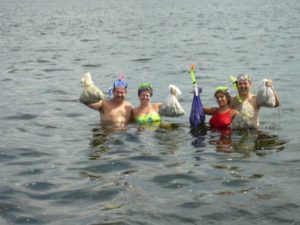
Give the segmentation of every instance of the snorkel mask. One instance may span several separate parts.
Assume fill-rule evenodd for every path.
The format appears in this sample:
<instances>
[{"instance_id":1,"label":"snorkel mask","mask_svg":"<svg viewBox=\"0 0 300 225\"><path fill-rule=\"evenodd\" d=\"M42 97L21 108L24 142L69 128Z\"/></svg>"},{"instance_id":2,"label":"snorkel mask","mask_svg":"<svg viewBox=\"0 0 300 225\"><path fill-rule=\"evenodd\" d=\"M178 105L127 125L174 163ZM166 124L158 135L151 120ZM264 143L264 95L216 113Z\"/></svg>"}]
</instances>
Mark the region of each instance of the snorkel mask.
<instances>
[{"instance_id":1,"label":"snorkel mask","mask_svg":"<svg viewBox=\"0 0 300 225\"><path fill-rule=\"evenodd\" d=\"M122 87L126 89L127 89L128 85L128 84L125 80L125 75L122 73L121 73L118 78L113 84L113 86L109 89L108 94L111 98L113 94L112 95L113 91L117 88L121 88Z\"/></svg>"},{"instance_id":2,"label":"snorkel mask","mask_svg":"<svg viewBox=\"0 0 300 225\"><path fill-rule=\"evenodd\" d=\"M122 73L121 73L118 78L113 84L113 87L114 89L120 87L124 87L126 90L128 86L128 84L125 80L125 75Z\"/></svg>"}]
</instances>

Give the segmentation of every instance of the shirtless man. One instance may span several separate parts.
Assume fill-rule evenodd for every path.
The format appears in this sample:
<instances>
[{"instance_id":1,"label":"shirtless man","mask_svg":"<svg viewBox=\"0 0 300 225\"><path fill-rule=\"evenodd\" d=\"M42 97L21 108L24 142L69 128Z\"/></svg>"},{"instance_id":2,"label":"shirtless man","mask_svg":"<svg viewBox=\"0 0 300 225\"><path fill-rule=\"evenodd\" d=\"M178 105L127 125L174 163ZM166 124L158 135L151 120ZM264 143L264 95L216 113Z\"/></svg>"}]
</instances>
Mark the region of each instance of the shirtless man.
<instances>
[{"instance_id":1,"label":"shirtless man","mask_svg":"<svg viewBox=\"0 0 300 225\"><path fill-rule=\"evenodd\" d=\"M131 118L131 114L133 107L129 102L125 100L125 98L127 91L127 87L128 85L126 81L122 80L118 79L120 80L115 81L113 85L113 98L108 100L103 99L98 102L88 105L88 108L89 107L100 112L100 118L102 123L107 125L111 125L115 127L121 128L126 127L126 125L130 122Z\"/></svg>"},{"instance_id":2,"label":"shirtless man","mask_svg":"<svg viewBox=\"0 0 300 225\"><path fill-rule=\"evenodd\" d=\"M245 74L242 74L237 76L236 81L236 86L238 91L238 95L232 98L231 103L231 107L237 110L246 121L247 125L247 128L258 128L259 126L259 111L262 106L264 106L258 103L256 99L256 95L255 95L250 92L251 86L251 79L249 75ZM272 87L271 88L273 91L275 99L275 106L273 107L278 107L280 104L279 98L277 94L274 90L272 86L272 82L273 81L269 80L264 84L268 87Z\"/></svg>"}]
</instances>

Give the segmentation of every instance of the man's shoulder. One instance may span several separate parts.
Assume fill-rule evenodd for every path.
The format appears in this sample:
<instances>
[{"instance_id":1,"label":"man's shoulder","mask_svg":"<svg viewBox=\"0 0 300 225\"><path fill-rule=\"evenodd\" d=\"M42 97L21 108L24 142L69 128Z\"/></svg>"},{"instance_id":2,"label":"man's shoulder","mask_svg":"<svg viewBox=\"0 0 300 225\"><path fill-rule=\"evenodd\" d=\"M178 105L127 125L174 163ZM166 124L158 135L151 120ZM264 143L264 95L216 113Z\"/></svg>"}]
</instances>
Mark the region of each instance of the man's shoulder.
<instances>
[{"instance_id":1,"label":"man's shoulder","mask_svg":"<svg viewBox=\"0 0 300 225\"><path fill-rule=\"evenodd\" d=\"M133 106L129 101L125 100L124 100L123 104L127 107L130 107L131 109L135 108Z\"/></svg>"},{"instance_id":2,"label":"man's shoulder","mask_svg":"<svg viewBox=\"0 0 300 225\"><path fill-rule=\"evenodd\" d=\"M257 107L258 107L257 98L257 96L253 94L252 95L249 100L251 103Z\"/></svg>"},{"instance_id":3,"label":"man's shoulder","mask_svg":"<svg viewBox=\"0 0 300 225\"><path fill-rule=\"evenodd\" d=\"M230 106L234 108L238 105L240 104L238 100L238 96L233 96L232 98L231 96L230 105Z\"/></svg>"}]
</instances>

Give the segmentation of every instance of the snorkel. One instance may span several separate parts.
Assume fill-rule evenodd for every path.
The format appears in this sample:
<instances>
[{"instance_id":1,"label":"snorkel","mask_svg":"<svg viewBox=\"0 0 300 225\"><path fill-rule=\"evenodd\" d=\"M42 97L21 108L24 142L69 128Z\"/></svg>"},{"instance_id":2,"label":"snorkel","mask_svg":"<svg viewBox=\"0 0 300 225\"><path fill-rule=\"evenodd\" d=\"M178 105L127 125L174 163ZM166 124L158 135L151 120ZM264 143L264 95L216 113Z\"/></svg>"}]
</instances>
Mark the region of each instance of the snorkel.
<instances>
[{"instance_id":1,"label":"snorkel","mask_svg":"<svg viewBox=\"0 0 300 225\"><path fill-rule=\"evenodd\" d=\"M233 85L234 89L238 90L237 86L237 82L238 82L236 77L234 76L230 76L230 79ZM236 97L238 102L238 103L242 103L242 100L238 92Z\"/></svg>"},{"instance_id":2,"label":"snorkel","mask_svg":"<svg viewBox=\"0 0 300 225\"><path fill-rule=\"evenodd\" d=\"M195 64L191 64L190 73L191 78L192 80L194 91L196 96L198 96L199 92L198 86L197 86L194 72L195 68Z\"/></svg>"}]
</instances>

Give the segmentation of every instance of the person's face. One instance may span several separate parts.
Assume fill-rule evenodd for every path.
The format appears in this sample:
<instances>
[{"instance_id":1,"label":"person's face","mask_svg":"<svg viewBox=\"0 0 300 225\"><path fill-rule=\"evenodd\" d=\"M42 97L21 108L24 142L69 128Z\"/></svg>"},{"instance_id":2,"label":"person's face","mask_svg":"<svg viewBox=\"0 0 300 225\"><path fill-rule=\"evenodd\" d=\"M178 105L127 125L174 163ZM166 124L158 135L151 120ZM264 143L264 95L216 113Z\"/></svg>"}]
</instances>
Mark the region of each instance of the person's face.
<instances>
[{"instance_id":1,"label":"person's face","mask_svg":"<svg viewBox=\"0 0 300 225\"><path fill-rule=\"evenodd\" d=\"M151 95L149 91L142 91L139 96L139 99L141 103L146 103L150 102L151 98Z\"/></svg>"},{"instance_id":2,"label":"person's face","mask_svg":"<svg viewBox=\"0 0 300 225\"><path fill-rule=\"evenodd\" d=\"M222 106L227 106L228 104L228 100L224 94L222 93L217 93L215 96L217 102L220 108Z\"/></svg>"},{"instance_id":3,"label":"person's face","mask_svg":"<svg viewBox=\"0 0 300 225\"><path fill-rule=\"evenodd\" d=\"M115 89L113 93L114 94L114 98L121 99L125 99L126 91L127 90L123 87L119 87L115 88Z\"/></svg>"},{"instance_id":4,"label":"person's face","mask_svg":"<svg viewBox=\"0 0 300 225\"><path fill-rule=\"evenodd\" d=\"M245 95L249 94L250 90L251 84L248 80L240 80L239 82L238 80L237 86L237 90L238 88L239 95Z\"/></svg>"}]
</instances>

